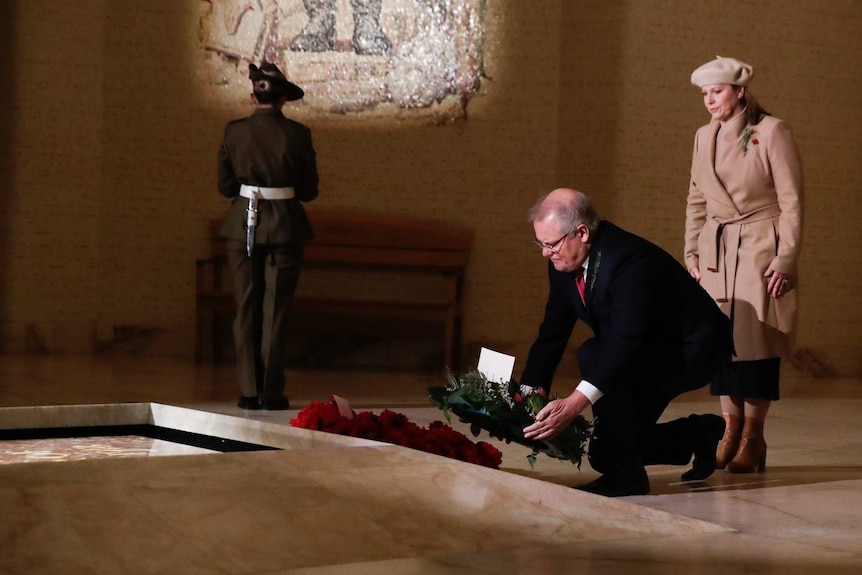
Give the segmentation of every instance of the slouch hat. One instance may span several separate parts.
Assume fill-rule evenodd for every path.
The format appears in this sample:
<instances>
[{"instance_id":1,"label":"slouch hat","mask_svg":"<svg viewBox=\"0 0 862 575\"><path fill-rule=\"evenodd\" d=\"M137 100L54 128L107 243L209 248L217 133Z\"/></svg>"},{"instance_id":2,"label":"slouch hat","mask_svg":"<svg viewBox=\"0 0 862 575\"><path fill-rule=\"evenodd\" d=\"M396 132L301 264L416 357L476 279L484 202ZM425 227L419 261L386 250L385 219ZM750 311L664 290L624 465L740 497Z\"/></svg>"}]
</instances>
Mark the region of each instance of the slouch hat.
<instances>
[{"instance_id":1,"label":"slouch hat","mask_svg":"<svg viewBox=\"0 0 862 575\"><path fill-rule=\"evenodd\" d=\"M289 81L280 69L274 64L269 62L263 61L259 67L252 63L249 64L249 79L254 83L255 87L263 92L278 92L284 94L289 101L301 99L304 95L304 91L297 85Z\"/></svg>"}]
</instances>

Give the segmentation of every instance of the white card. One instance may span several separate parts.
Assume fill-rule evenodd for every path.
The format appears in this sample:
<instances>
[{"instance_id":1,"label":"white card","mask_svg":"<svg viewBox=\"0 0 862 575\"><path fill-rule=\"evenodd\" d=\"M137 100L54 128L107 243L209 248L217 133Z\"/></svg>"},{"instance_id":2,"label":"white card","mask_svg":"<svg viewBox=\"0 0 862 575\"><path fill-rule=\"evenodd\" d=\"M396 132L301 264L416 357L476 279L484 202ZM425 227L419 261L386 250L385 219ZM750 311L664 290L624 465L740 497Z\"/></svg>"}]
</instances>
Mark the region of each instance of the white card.
<instances>
[{"instance_id":1,"label":"white card","mask_svg":"<svg viewBox=\"0 0 862 575\"><path fill-rule=\"evenodd\" d=\"M481 349L477 368L479 372L483 374L488 381L508 383L511 379L515 361L515 357L491 350L483 347Z\"/></svg>"}]
</instances>

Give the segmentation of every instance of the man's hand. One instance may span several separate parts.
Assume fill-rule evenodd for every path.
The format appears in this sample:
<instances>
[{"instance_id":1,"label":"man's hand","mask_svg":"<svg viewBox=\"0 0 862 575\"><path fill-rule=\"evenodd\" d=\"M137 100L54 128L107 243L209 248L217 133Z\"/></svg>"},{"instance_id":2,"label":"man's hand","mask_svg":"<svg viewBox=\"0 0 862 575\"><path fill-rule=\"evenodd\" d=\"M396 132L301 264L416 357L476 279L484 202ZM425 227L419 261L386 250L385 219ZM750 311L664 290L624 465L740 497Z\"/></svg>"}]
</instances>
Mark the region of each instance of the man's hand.
<instances>
[{"instance_id":1,"label":"man's hand","mask_svg":"<svg viewBox=\"0 0 862 575\"><path fill-rule=\"evenodd\" d=\"M568 397L551 401L537 414L535 423L523 429L525 438L537 440L549 440L555 437L571 424L574 419L591 404L585 395L576 390Z\"/></svg>"}]
</instances>

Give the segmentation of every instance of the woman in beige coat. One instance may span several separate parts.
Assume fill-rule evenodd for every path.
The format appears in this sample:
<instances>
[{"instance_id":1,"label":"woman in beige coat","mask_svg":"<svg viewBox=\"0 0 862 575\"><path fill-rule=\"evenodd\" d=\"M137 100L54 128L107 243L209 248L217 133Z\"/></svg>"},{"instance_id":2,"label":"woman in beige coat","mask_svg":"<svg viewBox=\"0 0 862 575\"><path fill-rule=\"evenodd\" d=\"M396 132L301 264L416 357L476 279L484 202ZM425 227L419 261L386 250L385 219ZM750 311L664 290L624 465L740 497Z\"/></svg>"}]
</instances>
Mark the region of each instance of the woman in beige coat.
<instances>
[{"instance_id":1,"label":"woman in beige coat","mask_svg":"<svg viewBox=\"0 0 862 575\"><path fill-rule=\"evenodd\" d=\"M725 434L717 449L717 468L737 472L751 472L765 469L766 443L763 437L764 423L771 401L779 399L779 373L781 357L793 352L797 306L797 272L802 222L802 172L798 155L789 127L760 108L747 87L754 74L751 66L736 59L718 57L692 72L691 82L700 89L712 120L696 132L692 159L690 188L687 200L685 239L685 262L688 269L732 320L736 356L722 369L711 384L711 394L719 396L726 425Z\"/></svg>"}]
</instances>

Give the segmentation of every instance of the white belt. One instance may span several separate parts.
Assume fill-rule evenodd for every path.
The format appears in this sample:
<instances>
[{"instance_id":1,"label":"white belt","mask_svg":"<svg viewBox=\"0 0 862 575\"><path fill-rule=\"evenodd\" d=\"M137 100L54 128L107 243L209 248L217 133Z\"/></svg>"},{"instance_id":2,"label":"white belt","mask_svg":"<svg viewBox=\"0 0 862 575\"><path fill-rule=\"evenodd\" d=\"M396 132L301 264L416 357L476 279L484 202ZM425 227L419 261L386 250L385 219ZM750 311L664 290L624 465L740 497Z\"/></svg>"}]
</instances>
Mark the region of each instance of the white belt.
<instances>
[{"instance_id":1,"label":"white belt","mask_svg":"<svg viewBox=\"0 0 862 575\"><path fill-rule=\"evenodd\" d=\"M295 191L293 187L265 187L253 186L242 184L240 190L240 196L250 198L254 195L256 197L268 200L283 200L290 199L295 197Z\"/></svg>"}]
</instances>

